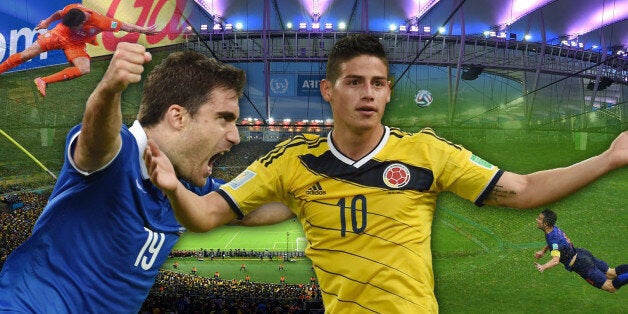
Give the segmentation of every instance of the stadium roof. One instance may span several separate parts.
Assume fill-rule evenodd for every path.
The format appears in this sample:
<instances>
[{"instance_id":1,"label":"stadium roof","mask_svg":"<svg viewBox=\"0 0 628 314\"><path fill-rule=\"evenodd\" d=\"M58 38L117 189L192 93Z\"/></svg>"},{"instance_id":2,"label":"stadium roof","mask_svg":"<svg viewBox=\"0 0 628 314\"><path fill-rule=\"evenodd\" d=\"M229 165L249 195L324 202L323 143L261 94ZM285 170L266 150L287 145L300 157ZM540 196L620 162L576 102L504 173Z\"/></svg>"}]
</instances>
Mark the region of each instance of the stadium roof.
<instances>
[{"instance_id":1,"label":"stadium roof","mask_svg":"<svg viewBox=\"0 0 628 314\"><path fill-rule=\"evenodd\" d=\"M545 41L550 44L556 45L565 44L593 50L605 47L614 54L618 50L625 50L628 43L628 0L423 0L401 1L319 0L274 0L252 1L230 0L223 1L207 0L195 0L215 21L235 25L239 23L247 30L269 29L274 30L285 29L289 22L297 28L299 23L306 23L308 29L314 21L319 23L321 30L327 22L335 29L343 21L349 31L390 31L392 25L397 27L392 31L405 31L398 26L406 26L406 31L410 31L412 26L417 26L418 31L424 31L424 27L429 27L429 32L434 32L443 25L446 34L453 35L505 36L509 38L516 36L520 41L528 34L530 41L539 42ZM264 22L264 11L270 20Z\"/></svg>"}]
</instances>

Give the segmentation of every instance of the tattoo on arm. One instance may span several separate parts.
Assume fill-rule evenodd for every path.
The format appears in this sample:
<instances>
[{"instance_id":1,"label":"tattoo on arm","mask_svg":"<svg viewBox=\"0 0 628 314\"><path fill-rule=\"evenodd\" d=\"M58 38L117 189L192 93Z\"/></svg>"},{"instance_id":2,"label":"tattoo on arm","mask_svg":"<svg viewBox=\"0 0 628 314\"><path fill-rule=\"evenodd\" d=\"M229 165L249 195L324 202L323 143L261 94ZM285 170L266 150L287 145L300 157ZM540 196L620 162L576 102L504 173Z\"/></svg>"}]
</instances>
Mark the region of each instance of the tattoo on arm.
<instances>
[{"instance_id":1,"label":"tattoo on arm","mask_svg":"<svg viewBox=\"0 0 628 314\"><path fill-rule=\"evenodd\" d=\"M507 189L503 186L499 185L496 185L490 193L488 197L488 200L496 203L497 204L501 204L503 200L516 195L516 191Z\"/></svg>"}]
</instances>

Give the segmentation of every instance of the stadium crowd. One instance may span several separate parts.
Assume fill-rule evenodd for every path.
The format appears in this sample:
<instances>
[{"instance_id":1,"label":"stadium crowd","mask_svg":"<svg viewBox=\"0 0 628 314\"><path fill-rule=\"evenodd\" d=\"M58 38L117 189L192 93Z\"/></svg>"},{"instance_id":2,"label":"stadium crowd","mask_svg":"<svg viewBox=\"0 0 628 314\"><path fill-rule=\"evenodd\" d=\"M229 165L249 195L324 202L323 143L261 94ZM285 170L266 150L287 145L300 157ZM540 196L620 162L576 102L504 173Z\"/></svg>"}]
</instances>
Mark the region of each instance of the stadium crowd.
<instances>
[{"instance_id":1,"label":"stadium crowd","mask_svg":"<svg viewBox=\"0 0 628 314\"><path fill-rule=\"evenodd\" d=\"M29 237L35 222L41 213L48 198L48 193L27 192L18 194L10 194L2 196L2 201L19 202L24 203L21 208L14 210L0 211L0 270L9 254ZM8 190L15 190L14 186Z\"/></svg>"},{"instance_id":2,"label":"stadium crowd","mask_svg":"<svg viewBox=\"0 0 628 314\"><path fill-rule=\"evenodd\" d=\"M202 248L198 250L173 250L170 254L171 257L188 257L207 258L211 259L218 258L222 259L229 258L246 258L250 259L253 258L262 260L267 259L273 260L279 258L285 260L289 260L293 258L297 258L304 257L304 251L289 251L291 252L271 251L267 250L261 251L238 249L221 250L220 248L207 250Z\"/></svg>"},{"instance_id":3,"label":"stadium crowd","mask_svg":"<svg viewBox=\"0 0 628 314\"><path fill-rule=\"evenodd\" d=\"M180 273L162 269L140 312L142 313L323 313L320 291L314 282L308 285L298 284L277 284L250 282L238 280L227 280ZM32 229L48 200L51 186L46 189L41 189L41 183L26 182L22 184L0 185L0 203L5 210L0 210L0 270L9 254L30 236ZM227 180L236 176L252 161L271 149L277 143L257 142L248 142L243 145L236 145L229 154L224 157L213 176ZM173 250L171 256L184 257L188 256L208 258L252 257L257 258L282 258L303 257L303 252L289 252L289 256L282 252L258 251L240 249L226 250L213 249L190 250ZM14 209L6 206L10 203L23 203L20 207Z\"/></svg>"},{"instance_id":4,"label":"stadium crowd","mask_svg":"<svg viewBox=\"0 0 628 314\"><path fill-rule=\"evenodd\" d=\"M239 145L233 146L229 152L223 155L215 162L212 177L219 178L228 181L234 178L256 159L262 156L273 148L278 143L274 142L256 142L252 141L250 142L243 142Z\"/></svg>"},{"instance_id":5,"label":"stadium crowd","mask_svg":"<svg viewBox=\"0 0 628 314\"><path fill-rule=\"evenodd\" d=\"M320 292L315 285L255 283L238 280L227 280L184 274L166 270L161 270L155 284L152 289L142 308L141 313L296 313L323 313Z\"/></svg>"}]
</instances>

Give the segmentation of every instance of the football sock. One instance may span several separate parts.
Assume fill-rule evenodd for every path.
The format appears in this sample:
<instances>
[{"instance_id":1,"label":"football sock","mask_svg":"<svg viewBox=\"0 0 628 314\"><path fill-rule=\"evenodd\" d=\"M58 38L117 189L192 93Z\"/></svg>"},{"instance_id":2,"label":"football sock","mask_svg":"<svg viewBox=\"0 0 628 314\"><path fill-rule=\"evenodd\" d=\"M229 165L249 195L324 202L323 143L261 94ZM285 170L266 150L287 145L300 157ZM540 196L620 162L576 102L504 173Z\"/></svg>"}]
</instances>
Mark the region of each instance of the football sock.
<instances>
[{"instance_id":1,"label":"football sock","mask_svg":"<svg viewBox=\"0 0 628 314\"><path fill-rule=\"evenodd\" d=\"M78 77L82 75L81 71L76 67L70 67L61 71L48 76L42 78L47 84L61 81L68 80Z\"/></svg>"},{"instance_id":2,"label":"football sock","mask_svg":"<svg viewBox=\"0 0 628 314\"><path fill-rule=\"evenodd\" d=\"M628 273L624 273L624 274L619 275L614 279L612 281L613 286L617 289L621 288L621 287L627 283L628 283Z\"/></svg>"},{"instance_id":3,"label":"football sock","mask_svg":"<svg viewBox=\"0 0 628 314\"><path fill-rule=\"evenodd\" d=\"M0 74L5 72L23 63L24 62L21 57L21 53L16 53L14 54L9 56L4 62L0 64Z\"/></svg>"},{"instance_id":4,"label":"football sock","mask_svg":"<svg viewBox=\"0 0 628 314\"><path fill-rule=\"evenodd\" d=\"M626 273L628 273L628 264L621 264L623 265L618 265L615 269L616 274L619 275Z\"/></svg>"}]
</instances>

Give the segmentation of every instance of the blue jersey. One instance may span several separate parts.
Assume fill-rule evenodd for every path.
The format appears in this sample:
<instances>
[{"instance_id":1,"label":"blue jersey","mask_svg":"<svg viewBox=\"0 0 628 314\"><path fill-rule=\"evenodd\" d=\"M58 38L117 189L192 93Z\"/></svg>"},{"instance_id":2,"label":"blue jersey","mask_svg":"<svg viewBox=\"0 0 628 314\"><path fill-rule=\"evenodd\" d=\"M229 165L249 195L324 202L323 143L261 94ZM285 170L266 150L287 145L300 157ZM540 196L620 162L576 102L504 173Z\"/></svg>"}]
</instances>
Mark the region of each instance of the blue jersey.
<instances>
[{"instance_id":1,"label":"blue jersey","mask_svg":"<svg viewBox=\"0 0 628 314\"><path fill-rule=\"evenodd\" d=\"M7 258L0 275L0 311L5 310L39 313L137 313L146 298L159 270L184 229L176 220L168 198L149 181L141 155L146 144L146 136L138 122L128 130L124 125L121 130L122 146L116 157L104 168L88 175L75 168L70 157L80 125L70 131L66 144L65 162L47 205L35 225L31 236ZM197 193L206 193L219 186L209 178L206 187L192 189Z\"/></svg>"},{"instance_id":2,"label":"blue jersey","mask_svg":"<svg viewBox=\"0 0 628 314\"><path fill-rule=\"evenodd\" d=\"M561 229L556 226L554 226L552 231L546 234L546 241L549 248L551 251L558 250L560 253L560 262L564 264L568 270L568 265L571 260L576 253L575 249L571 241L567 236Z\"/></svg>"}]
</instances>

